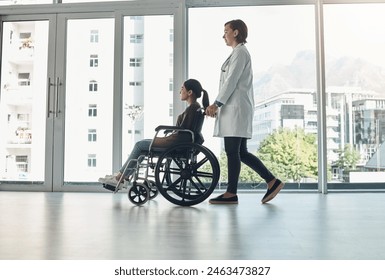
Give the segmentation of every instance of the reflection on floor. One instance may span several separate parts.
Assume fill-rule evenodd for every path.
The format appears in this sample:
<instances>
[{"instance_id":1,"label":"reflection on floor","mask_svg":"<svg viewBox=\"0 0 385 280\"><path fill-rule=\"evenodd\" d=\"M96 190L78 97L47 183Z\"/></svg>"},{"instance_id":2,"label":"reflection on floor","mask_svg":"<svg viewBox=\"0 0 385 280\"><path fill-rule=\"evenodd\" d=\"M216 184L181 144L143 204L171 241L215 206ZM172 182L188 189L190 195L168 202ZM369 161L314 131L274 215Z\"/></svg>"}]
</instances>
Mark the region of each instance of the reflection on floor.
<instances>
[{"instance_id":1,"label":"reflection on floor","mask_svg":"<svg viewBox=\"0 0 385 280\"><path fill-rule=\"evenodd\" d=\"M330 193L326 195L315 193L281 193L267 205L260 204L262 193L239 193L240 205L211 205L206 201L194 207L180 207L172 204L160 196L142 206L136 206L130 203L126 193L66 193L0 192L0 259L71 259L75 260L84 259L164 259L215 259L219 260L232 259L269 259L273 260L332 259L385 259L385 193Z\"/></svg>"}]
</instances>

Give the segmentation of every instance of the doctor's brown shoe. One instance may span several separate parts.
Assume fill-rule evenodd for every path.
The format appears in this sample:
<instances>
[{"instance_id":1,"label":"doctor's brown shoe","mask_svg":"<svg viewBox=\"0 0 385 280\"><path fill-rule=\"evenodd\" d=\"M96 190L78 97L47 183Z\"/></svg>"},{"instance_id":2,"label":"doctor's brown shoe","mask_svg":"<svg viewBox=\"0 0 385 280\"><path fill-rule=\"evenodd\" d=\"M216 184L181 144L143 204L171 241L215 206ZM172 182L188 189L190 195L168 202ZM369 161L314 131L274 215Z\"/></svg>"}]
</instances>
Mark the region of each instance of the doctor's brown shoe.
<instances>
[{"instance_id":1,"label":"doctor's brown shoe","mask_svg":"<svg viewBox=\"0 0 385 280\"><path fill-rule=\"evenodd\" d=\"M279 180L280 179L275 179L275 180L272 186L268 187L268 189L266 193L260 202L265 203L273 199L284 186L284 183Z\"/></svg>"}]
</instances>

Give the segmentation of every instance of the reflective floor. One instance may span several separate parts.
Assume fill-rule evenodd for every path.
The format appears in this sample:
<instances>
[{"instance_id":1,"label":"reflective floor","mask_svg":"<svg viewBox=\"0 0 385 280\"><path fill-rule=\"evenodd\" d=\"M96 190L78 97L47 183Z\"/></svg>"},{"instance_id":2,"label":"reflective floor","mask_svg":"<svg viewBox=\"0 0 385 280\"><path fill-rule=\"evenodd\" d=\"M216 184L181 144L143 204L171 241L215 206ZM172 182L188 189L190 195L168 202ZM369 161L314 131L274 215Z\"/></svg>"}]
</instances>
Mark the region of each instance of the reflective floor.
<instances>
[{"instance_id":1,"label":"reflective floor","mask_svg":"<svg viewBox=\"0 0 385 280\"><path fill-rule=\"evenodd\" d=\"M149 259L215 259L219 260L232 259L268 259L272 260L341 259L385 259L385 193L330 193L326 195L315 193L286 193L284 191L268 204L259 204L264 193L240 193L238 205L211 205L206 201L194 207L180 207L172 204L160 196L142 206L135 206L128 200L126 193L58 193L0 192L0 259L18 260L23 259L71 259L75 260L86 259L134 259L138 260Z\"/></svg>"}]
</instances>

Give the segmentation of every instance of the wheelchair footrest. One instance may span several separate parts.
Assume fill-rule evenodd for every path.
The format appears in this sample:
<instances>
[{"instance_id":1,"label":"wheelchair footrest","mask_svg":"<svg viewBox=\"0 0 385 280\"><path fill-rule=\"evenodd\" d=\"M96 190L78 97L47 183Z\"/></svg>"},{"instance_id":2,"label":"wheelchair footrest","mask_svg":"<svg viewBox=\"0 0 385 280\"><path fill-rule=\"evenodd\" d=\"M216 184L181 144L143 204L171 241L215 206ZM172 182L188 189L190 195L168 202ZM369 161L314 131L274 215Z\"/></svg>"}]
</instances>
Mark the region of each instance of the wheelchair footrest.
<instances>
[{"instance_id":1,"label":"wheelchair footrest","mask_svg":"<svg viewBox=\"0 0 385 280\"><path fill-rule=\"evenodd\" d=\"M115 192L116 191L116 187L111 185L105 184L103 184L103 188L104 188L110 191Z\"/></svg>"}]
</instances>

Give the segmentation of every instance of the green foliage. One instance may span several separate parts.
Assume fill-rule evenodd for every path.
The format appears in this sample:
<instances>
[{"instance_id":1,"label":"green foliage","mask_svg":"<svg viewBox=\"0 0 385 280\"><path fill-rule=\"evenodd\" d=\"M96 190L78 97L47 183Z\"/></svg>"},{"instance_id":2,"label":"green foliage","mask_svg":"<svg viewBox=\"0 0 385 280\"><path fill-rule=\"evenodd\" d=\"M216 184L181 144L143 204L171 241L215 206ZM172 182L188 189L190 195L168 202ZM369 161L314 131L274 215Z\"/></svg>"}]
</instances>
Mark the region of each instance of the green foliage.
<instances>
[{"instance_id":1,"label":"green foliage","mask_svg":"<svg viewBox=\"0 0 385 280\"><path fill-rule=\"evenodd\" d=\"M240 177L239 178L239 182L258 182L263 181L257 173L247 166L243 164L241 167ZM220 179L223 183L228 181L228 179L227 157L225 152L222 152L219 161L221 173L220 174Z\"/></svg>"},{"instance_id":2,"label":"green foliage","mask_svg":"<svg viewBox=\"0 0 385 280\"><path fill-rule=\"evenodd\" d=\"M306 134L303 129L299 128L291 129L281 128L270 135L263 140L258 151L258 155L259 157L271 171L274 175L288 181L298 182L303 178L317 178L318 163L317 160L317 153L316 136L313 134Z\"/></svg>"},{"instance_id":3,"label":"green foliage","mask_svg":"<svg viewBox=\"0 0 385 280\"><path fill-rule=\"evenodd\" d=\"M257 153L257 156L274 175L286 181L298 182L303 178L317 178L318 163L317 158L317 152L316 135L312 134L306 134L302 128L291 129L283 128L274 132L263 140ZM243 164L239 180L241 182L258 182L263 181L256 172ZM223 151L219 159L221 171L221 181L227 182L227 157Z\"/></svg>"},{"instance_id":4,"label":"green foliage","mask_svg":"<svg viewBox=\"0 0 385 280\"><path fill-rule=\"evenodd\" d=\"M343 149L339 149L338 152L339 159L336 162L337 166L345 171L354 170L356 169L356 164L359 162L360 158L360 153L356 150L349 144L346 144Z\"/></svg>"}]
</instances>

